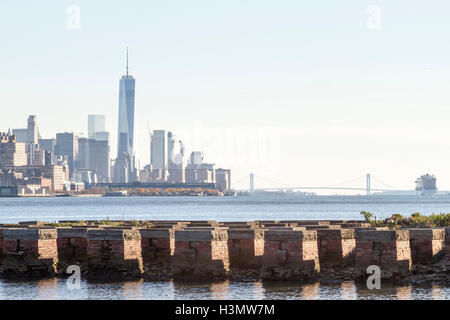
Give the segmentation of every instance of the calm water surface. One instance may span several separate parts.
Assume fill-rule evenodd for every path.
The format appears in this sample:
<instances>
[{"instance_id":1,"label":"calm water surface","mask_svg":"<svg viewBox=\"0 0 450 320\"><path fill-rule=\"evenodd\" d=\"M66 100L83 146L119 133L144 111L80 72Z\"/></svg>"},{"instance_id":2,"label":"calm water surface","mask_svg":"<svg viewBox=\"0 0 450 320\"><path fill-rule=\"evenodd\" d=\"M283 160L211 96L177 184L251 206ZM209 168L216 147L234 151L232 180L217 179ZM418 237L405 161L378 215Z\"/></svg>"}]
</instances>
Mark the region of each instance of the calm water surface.
<instances>
[{"instance_id":1,"label":"calm water surface","mask_svg":"<svg viewBox=\"0 0 450 320\"><path fill-rule=\"evenodd\" d=\"M84 198L80 197L54 198L0 198L0 223L36 220L52 221L76 219L122 219L203 220L232 221L290 219L361 219L360 211L364 210L373 212L378 218L385 218L394 213L410 214L416 212L427 214L445 212L450 212L450 196L423 197L419 196L328 196L306 197L283 195L257 195L253 196L223 197L96 197Z\"/></svg>"},{"instance_id":2,"label":"calm water surface","mask_svg":"<svg viewBox=\"0 0 450 320\"><path fill-rule=\"evenodd\" d=\"M395 299L446 300L450 299L450 288L438 286L415 287L411 286L393 287L387 285L378 290L369 290L356 285L352 282L345 282L333 285L322 285L318 283L304 285L293 283L267 282L233 282L227 281L216 283L205 283L147 282L141 281L113 283L90 283L82 280L80 289L69 289L64 279L47 279L33 282L16 282L6 281L0 282L0 299L33 299L44 300L51 299L116 300L129 299L133 300L152 299L174 300L179 299L196 300L229 299L251 300L256 299L287 299L291 300L298 299L306 300L319 299L342 299L346 300L363 299L377 299L390 300Z\"/></svg>"},{"instance_id":3,"label":"calm water surface","mask_svg":"<svg viewBox=\"0 0 450 320\"><path fill-rule=\"evenodd\" d=\"M364 210L373 212L379 219L389 217L392 213L410 214L416 212L427 214L445 212L450 212L450 196L425 197L415 196L330 196L304 197L284 195L257 195L234 197L120 197L80 198L76 197L64 198L0 198L0 223L36 220L47 221L93 219L176 220L210 220L227 221L299 219L361 219L360 211ZM316 283L305 285L289 282L240 282L202 283L146 282L92 283L82 280L80 289L68 289L65 280L57 279L29 282L20 282L0 280L0 299L446 299L450 299L450 288L437 286L419 287L406 286L398 287L383 285L381 290L368 290L360 287L351 282L333 285Z\"/></svg>"}]
</instances>

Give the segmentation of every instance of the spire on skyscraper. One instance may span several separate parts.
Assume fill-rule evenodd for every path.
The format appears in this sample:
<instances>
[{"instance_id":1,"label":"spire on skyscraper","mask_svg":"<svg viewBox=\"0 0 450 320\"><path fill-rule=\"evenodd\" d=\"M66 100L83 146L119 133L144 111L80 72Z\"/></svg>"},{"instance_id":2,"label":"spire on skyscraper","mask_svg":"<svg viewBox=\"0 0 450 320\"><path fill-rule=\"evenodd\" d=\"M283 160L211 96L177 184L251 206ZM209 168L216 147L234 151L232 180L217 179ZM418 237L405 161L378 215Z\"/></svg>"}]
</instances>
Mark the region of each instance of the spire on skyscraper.
<instances>
[{"instance_id":1,"label":"spire on skyscraper","mask_svg":"<svg viewBox=\"0 0 450 320\"><path fill-rule=\"evenodd\" d=\"M126 75L128 78L128 68L129 70L128 63L128 46L126 49L127 53L126 54Z\"/></svg>"}]
</instances>

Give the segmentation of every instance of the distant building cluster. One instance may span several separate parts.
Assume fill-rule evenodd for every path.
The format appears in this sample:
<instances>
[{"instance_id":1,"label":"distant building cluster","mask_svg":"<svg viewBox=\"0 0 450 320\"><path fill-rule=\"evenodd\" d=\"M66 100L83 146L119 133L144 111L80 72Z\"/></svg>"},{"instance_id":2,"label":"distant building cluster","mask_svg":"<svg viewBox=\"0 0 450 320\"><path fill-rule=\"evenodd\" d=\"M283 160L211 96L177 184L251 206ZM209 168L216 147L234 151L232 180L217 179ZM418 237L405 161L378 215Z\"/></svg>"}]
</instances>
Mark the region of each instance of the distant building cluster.
<instances>
[{"instance_id":1,"label":"distant building cluster","mask_svg":"<svg viewBox=\"0 0 450 320\"><path fill-rule=\"evenodd\" d=\"M186 159L184 143L171 132L164 130L154 130L149 133L150 143L149 147L150 155L150 163L145 165L143 169L137 169L134 151L134 124L135 102L135 78L128 73L128 56L127 59L126 74L120 79L119 88L118 140L117 157L114 161L112 172L112 182L117 183L132 183L132 182L177 184L182 183L214 183L220 191L230 190L231 173L229 169L215 169L215 164L203 162L203 152L195 151Z\"/></svg>"},{"instance_id":2,"label":"distant building cluster","mask_svg":"<svg viewBox=\"0 0 450 320\"><path fill-rule=\"evenodd\" d=\"M72 132L58 132L54 138L42 138L39 133L36 115L29 115L26 128L11 129L6 133L0 133L0 195L45 195L61 191L80 191L86 186L102 183L133 183L137 182L177 184L190 183L215 183L217 189L224 191L230 189L231 174L229 169L215 169L215 164L204 162L203 152L197 151L192 152L189 158L186 158L184 144L172 132L164 130L155 130L149 134L150 163L142 169L136 167L134 148L135 79L128 72L128 53L126 73L120 80L117 146L117 158L111 159L110 153L110 135L105 129L105 115L88 115L88 136Z\"/></svg>"}]
</instances>

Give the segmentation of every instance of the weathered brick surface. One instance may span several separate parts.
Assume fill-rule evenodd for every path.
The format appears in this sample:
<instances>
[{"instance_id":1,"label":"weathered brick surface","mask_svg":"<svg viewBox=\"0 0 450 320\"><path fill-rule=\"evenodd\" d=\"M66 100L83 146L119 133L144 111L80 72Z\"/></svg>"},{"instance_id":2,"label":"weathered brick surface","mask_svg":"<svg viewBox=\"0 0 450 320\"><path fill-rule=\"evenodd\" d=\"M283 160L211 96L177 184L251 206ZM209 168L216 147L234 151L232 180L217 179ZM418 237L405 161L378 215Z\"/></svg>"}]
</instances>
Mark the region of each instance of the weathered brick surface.
<instances>
[{"instance_id":1,"label":"weathered brick surface","mask_svg":"<svg viewBox=\"0 0 450 320\"><path fill-rule=\"evenodd\" d=\"M87 228L57 228L57 245L59 262L58 265L58 269L63 272L67 269L68 266L73 264L80 265L83 271L85 270L87 259Z\"/></svg>"},{"instance_id":2,"label":"weathered brick surface","mask_svg":"<svg viewBox=\"0 0 450 320\"><path fill-rule=\"evenodd\" d=\"M247 229L228 229L228 248L230 263L230 271L236 272L245 271L252 275L259 275L262 263L262 258L264 251L264 234L263 230Z\"/></svg>"},{"instance_id":3,"label":"weathered brick surface","mask_svg":"<svg viewBox=\"0 0 450 320\"><path fill-rule=\"evenodd\" d=\"M397 274L404 274L411 271L411 254L409 240L409 230L365 230L356 233L356 265L360 267L362 273L366 273L366 268L370 265L376 265L380 267L382 272L382 277L390 277Z\"/></svg>"},{"instance_id":4,"label":"weathered brick surface","mask_svg":"<svg viewBox=\"0 0 450 320\"><path fill-rule=\"evenodd\" d=\"M353 229L323 229L321 230L317 230L319 251L319 257L320 265L349 265L354 264L355 260L356 241L355 234Z\"/></svg>"},{"instance_id":5,"label":"weathered brick surface","mask_svg":"<svg viewBox=\"0 0 450 320\"><path fill-rule=\"evenodd\" d=\"M167 228L156 228L152 229L140 229L141 239L141 246L145 276L152 278L164 278L171 277L171 260L175 250L175 244L174 231L177 229Z\"/></svg>"},{"instance_id":6,"label":"weathered brick surface","mask_svg":"<svg viewBox=\"0 0 450 320\"><path fill-rule=\"evenodd\" d=\"M141 237L138 230L130 229L120 230L116 229L104 230L87 230L87 237L88 241L87 248L87 252L88 276L94 278L130 278L141 277L143 273L143 266L141 250Z\"/></svg>"},{"instance_id":7,"label":"weathered brick surface","mask_svg":"<svg viewBox=\"0 0 450 320\"><path fill-rule=\"evenodd\" d=\"M55 229L3 229L3 253L2 268L5 276L9 276L13 277L17 276L21 277L36 276L51 276L55 273L58 260L58 256L56 238L57 234Z\"/></svg>"},{"instance_id":8,"label":"weathered brick surface","mask_svg":"<svg viewBox=\"0 0 450 320\"><path fill-rule=\"evenodd\" d=\"M262 270L262 277L265 279L296 279L300 278L305 279L310 278L320 271L316 231L293 230L279 231L266 230L264 233L264 248Z\"/></svg>"},{"instance_id":9,"label":"weathered brick surface","mask_svg":"<svg viewBox=\"0 0 450 320\"><path fill-rule=\"evenodd\" d=\"M175 278L203 279L206 278L225 278L229 270L228 242L227 230L222 228L208 229L210 228L191 228L193 229L175 230L175 249L172 261L172 273Z\"/></svg>"},{"instance_id":10,"label":"weathered brick surface","mask_svg":"<svg viewBox=\"0 0 450 320\"><path fill-rule=\"evenodd\" d=\"M417 264L415 263L425 264L431 263L442 258L445 254L445 229L441 228L440 229L420 228L409 228L412 263Z\"/></svg>"}]
</instances>

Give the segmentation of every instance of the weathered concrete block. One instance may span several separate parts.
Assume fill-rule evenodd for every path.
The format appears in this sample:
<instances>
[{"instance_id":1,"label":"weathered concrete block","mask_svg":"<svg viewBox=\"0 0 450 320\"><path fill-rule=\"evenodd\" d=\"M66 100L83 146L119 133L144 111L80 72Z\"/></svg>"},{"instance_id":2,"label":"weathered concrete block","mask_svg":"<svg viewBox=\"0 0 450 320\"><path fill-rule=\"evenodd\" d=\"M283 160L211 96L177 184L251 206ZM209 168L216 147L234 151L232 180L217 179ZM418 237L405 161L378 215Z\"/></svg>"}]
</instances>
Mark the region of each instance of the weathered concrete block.
<instances>
[{"instance_id":1,"label":"weathered concrete block","mask_svg":"<svg viewBox=\"0 0 450 320\"><path fill-rule=\"evenodd\" d=\"M3 229L3 253L2 268L5 276L10 277L40 277L51 276L55 273L58 260L58 256L56 238L57 236L56 229Z\"/></svg>"},{"instance_id":2,"label":"weathered concrete block","mask_svg":"<svg viewBox=\"0 0 450 320\"><path fill-rule=\"evenodd\" d=\"M366 268L370 265L375 265L379 266L382 272L382 277L388 278L393 276L407 273L411 271L411 253L409 239L409 230L365 230L356 232L356 265L360 267L361 272L365 274Z\"/></svg>"},{"instance_id":3,"label":"weathered concrete block","mask_svg":"<svg viewBox=\"0 0 450 320\"><path fill-rule=\"evenodd\" d=\"M191 228L193 229L175 230L175 249L172 261L172 273L175 278L195 279L214 278L225 278L229 270L229 260L227 243L228 239L227 230L222 228L208 229L210 228Z\"/></svg>"},{"instance_id":4,"label":"weathered concrete block","mask_svg":"<svg viewBox=\"0 0 450 320\"><path fill-rule=\"evenodd\" d=\"M317 231L319 251L319 257L320 265L349 265L354 264L356 251L356 241L354 229L319 229Z\"/></svg>"},{"instance_id":5,"label":"weathered concrete block","mask_svg":"<svg viewBox=\"0 0 450 320\"><path fill-rule=\"evenodd\" d=\"M155 228L151 229L143 229L139 230L141 235L141 248L143 260L145 276L151 278L164 278L171 277L171 260L175 250L175 242L174 233L176 229L168 228L165 229L161 228Z\"/></svg>"},{"instance_id":6,"label":"weathered concrete block","mask_svg":"<svg viewBox=\"0 0 450 320\"><path fill-rule=\"evenodd\" d=\"M422 228L410 228L409 231L412 262L414 263L426 264L434 262L441 258L445 255L445 229L441 228L440 229Z\"/></svg>"},{"instance_id":7,"label":"weathered concrete block","mask_svg":"<svg viewBox=\"0 0 450 320\"><path fill-rule=\"evenodd\" d=\"M261 270L262 262L262 258L264 251L264 231L260 229L228 229L228 248L230 263L230 270L233 272L238 274L239 272L244 271L250 275L259 275Z\"/></svg>"},{"instance_id":8,"label":"weathered concrete block","mask_svg":"<svg viewBox=\"0 0 450 320\"><path fill-rule=\"evenodd\" d=\"M102 278L116 279L117 278L134 278L141 277L143 273L143 264L141 250L141 236L139 230L131 229L95 229L87 231L87 237L88 243L87 252L88 276L95 279Z\"/></svg>"},{"instance_id":9,"label":"weathered concrete block","mask_svg":"<svg viewBox=\"0 0 450 320\"><path fill-rule=\"evenodd\" d=\"M281 231L267 230L264 231L264 248L262 270L262 279L307 279L313 277L316 273L320 271L319 258L317 242L317 232L310 230L294 230Z\"/></svg>"},{"instance_id":10,"label":"weathered concrete block","mask_svg":"<svg viewBox=\"0 0 450 320\"><path fill-rule=\"evenodd\" d=\"M58 265L58 269L64 273L69 265L80 265L84 271L87 260L87 232L88 228L57 228L57 244L59 261Z\"/></svg>"}]
</instances>

